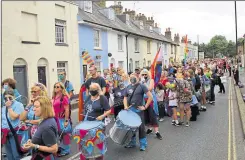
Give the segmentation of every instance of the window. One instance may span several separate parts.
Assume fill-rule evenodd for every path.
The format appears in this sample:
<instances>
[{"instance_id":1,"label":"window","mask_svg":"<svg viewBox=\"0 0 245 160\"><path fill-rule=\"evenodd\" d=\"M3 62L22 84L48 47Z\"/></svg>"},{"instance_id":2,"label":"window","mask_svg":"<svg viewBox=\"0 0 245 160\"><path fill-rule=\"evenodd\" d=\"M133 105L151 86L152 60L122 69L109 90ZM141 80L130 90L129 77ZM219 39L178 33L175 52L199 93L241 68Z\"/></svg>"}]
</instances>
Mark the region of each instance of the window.
<instances>
[{"instance_id":1,"label":"window","mask_svg":"<svg viewBox=\"0 0 245 160\"><path fill-rule=\"evenodd\" d=\"M67 62L59 62L58 60L57 65L57 75L58 77L58 73L62 71L65 71L66 73L66 75L68 75L67 71L68 72L67 66Z\"/></svg>"},{"instance_id":2,"label":"window","mask_svg":"<svg viewBox=\"0 0 245 160\"><path fill-rule=\"evenodd\" d=\"M147 41L147 52L149 55L151 50L150 45L150 41Z\"/></svg>"},{"instance_id":3,"label":"window","mask_svg":"<svg viewBox=\"0 0 245 160\"><path fill-rule=\"evenodd\" d=\"M137 38L134 39L135 43L135 52L139 52L139 39Z\"/></svg>"},{"instance_id":4,"label":"window","mask_svg":"<svg viewBox=\"0 0 245 160\"><path fill-rule=\"evenodd\" d=\"M39 41L38 32L38 18L37 14L35 14L24 12L22 10L21 15L21 23L19 23L23 26L20 27L22 32L21 31L22 35L21 36L23 41L39 42L37 41Z\"/></svg>"},{"instance_id":5,"label":"window","mask_svg":"<svg viewBox=\"0 0 245 160\"><path fill-rule=\"evenodd\" d=\"M143 68L147 67L146 66L146 60L144 58L143 63Z\"/></svg>"},{"instance_id":6,"label":"window","mask_svg":"<svg viewBox=\"0 0 245 160\"><path fill-rule=\"evenodd\" d=\"M151 65L151 61L148 61L148 67L152 66Z\"/></svg>"},{"instance_id":7,"label":"window","mask_svg":"<svg viewBox=\"0 0 245 160\"><path fill-rule=\"evenodd\" d=\"M139 61L135 61L135 68L139 68Z\"/></svg>"},{"instance_id":8,"label":"window","mask_svg":"<svg viewBox=\"0 0 245 160\"><path fill-rule=\"evenodd\" d=\"M101 68L102 70L101 65L101 61L95 61L95 65L97 69L98 72L101 72Z\"/></svg>"},{"instance_id":9,"label":"window","mask_svg":"<svg viewBox=\"0 0 245 160\"><path fill-rule=\"evenodd\" d=\"M101 48L101 47L100 43L101 45L100 37L101 39L100 35L100 31L98 30L94 30L94 47L97 48Z\"/></svg>"},{"instance_id":10,"label":"window","mask_svg":"<svg viewBox=\"0 0 245 160\"><path fill-rule=\"evenodd\" d=\"M121 51L123 50L123 39L122 35L118 35L118 50Z\"/></svg>"},{"instance_id":11,"label":"window","mask_svg":"<svg viewBox=\"0 0 245 160\"><path fill-rule=\"evenodd\" d=\"M123 68L124 68L124 61L118 61L118 67Z\"/></svg>"},{"instance_id":12,"label":"window","mask_svg":"<svg viewBox=\"0 0 245 160\"><path fill-rule=\"evenodd\" d=\"M61 20L57 20L56 18L55 23L55 35L56 43L65 43L66 29L66 21Z\"/></svg>"}]
</instances>

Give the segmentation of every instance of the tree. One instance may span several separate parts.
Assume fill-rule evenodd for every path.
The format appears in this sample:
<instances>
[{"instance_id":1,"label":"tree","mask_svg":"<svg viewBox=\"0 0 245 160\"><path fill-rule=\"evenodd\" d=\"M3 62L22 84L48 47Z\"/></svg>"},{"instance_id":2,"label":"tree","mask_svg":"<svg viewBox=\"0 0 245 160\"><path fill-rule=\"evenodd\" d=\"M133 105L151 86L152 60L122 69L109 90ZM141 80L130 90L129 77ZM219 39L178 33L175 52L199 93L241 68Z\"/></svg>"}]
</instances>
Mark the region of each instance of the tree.
<instances>
[{"instance_id":1,"label":"tree","mask_svg":"<svg viewBox=\"0 0 245 160\"><path fill-rule=\"evenodd\" d=\"M231 39L228 43L226 51L226 55L231 57L236 55L236 46L235 42L232 42Z\"/></svg>"}]
</instances>

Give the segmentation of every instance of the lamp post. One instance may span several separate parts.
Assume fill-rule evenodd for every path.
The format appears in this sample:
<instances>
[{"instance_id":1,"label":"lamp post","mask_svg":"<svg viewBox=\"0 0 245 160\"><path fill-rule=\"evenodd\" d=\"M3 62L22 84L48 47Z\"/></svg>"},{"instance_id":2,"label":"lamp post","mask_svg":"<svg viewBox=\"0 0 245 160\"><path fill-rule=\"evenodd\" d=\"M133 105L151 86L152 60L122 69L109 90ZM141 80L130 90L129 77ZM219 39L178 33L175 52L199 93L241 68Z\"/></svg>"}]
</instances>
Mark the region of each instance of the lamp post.
<instances>
[{"instance_id":1,"label":"lamp post","mask_svg":"<svg viewBox=\"0 0 245 160\"><path fill-rule=\"evenodd\" d=\"M237 12L236 1L234 1L235 9L235 24L236 38L236 56L238 54L238 50L237 39Z\"/></svg>"}]
</instances>

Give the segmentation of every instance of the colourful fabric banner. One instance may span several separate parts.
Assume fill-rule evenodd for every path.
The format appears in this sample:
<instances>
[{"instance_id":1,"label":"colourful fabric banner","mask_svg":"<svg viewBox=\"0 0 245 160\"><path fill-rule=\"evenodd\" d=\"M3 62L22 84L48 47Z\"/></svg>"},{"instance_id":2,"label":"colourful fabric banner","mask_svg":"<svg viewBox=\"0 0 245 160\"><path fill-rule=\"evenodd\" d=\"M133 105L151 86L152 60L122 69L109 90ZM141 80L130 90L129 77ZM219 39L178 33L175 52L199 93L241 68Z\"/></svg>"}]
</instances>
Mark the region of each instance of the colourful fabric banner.
<instances>
[{"instance_id":1,"label":"colourful fabric banner","mask_svg":"<svg viewBox=\"0 0 245 160\"><path fill-rule=\"evenodd\" d=\"M188 52L188 39L186 34L184 41L185 39L185 43L184 56L184 64L186 65L187 58Z\"/></svg>"},{"instance_id":2,"label":"colourful fabric banner","mask_svg":"<svg viewBox=\"0 0 245 160\"><path fill-rule=\"evenodd\" d=\"M160 80L162 69L162 55L163 57L162 47L160 47L157 53L151 66L151 71L152 79L154 79L155 85L153 86L156 86Z\"/></svg>"}]
</instances>

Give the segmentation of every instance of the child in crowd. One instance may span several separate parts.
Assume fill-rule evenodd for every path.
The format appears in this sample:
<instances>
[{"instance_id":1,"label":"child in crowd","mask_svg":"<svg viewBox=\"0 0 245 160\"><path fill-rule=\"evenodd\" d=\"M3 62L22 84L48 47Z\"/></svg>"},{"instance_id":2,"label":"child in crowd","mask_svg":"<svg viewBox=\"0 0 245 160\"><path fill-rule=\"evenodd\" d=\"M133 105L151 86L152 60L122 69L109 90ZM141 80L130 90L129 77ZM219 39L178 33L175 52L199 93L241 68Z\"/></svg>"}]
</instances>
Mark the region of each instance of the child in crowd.
<instances>
[{"instance_id":1,"label":"child in crowd","mask_svg":"<svg viewBox=\"0 0 245 160\"><path fill-rule=\"evenodd\" d=\"M165 94L164 90L164 86L160 83L158 83L158 85L156 87L156 94L158 106L159 114L159 120L161 123L164 119L165 114L165 110L164 101L163 102Z\"/></svg>"},{"instance_id":2,"label":"child in crowd","mask_svg":"<svg viewBox=\"0 0 245 160\"><path fill-rule=\"evenodd\" d=\"M170 89L169 94L168 99L169 97L169 105L172 109L173 112L172 117L172 125L179 126L179 124L177 116L177 105L178 107L177 103L177 99L176 86L175 86L171 88Z\"/></svg>"}]
</instances>

